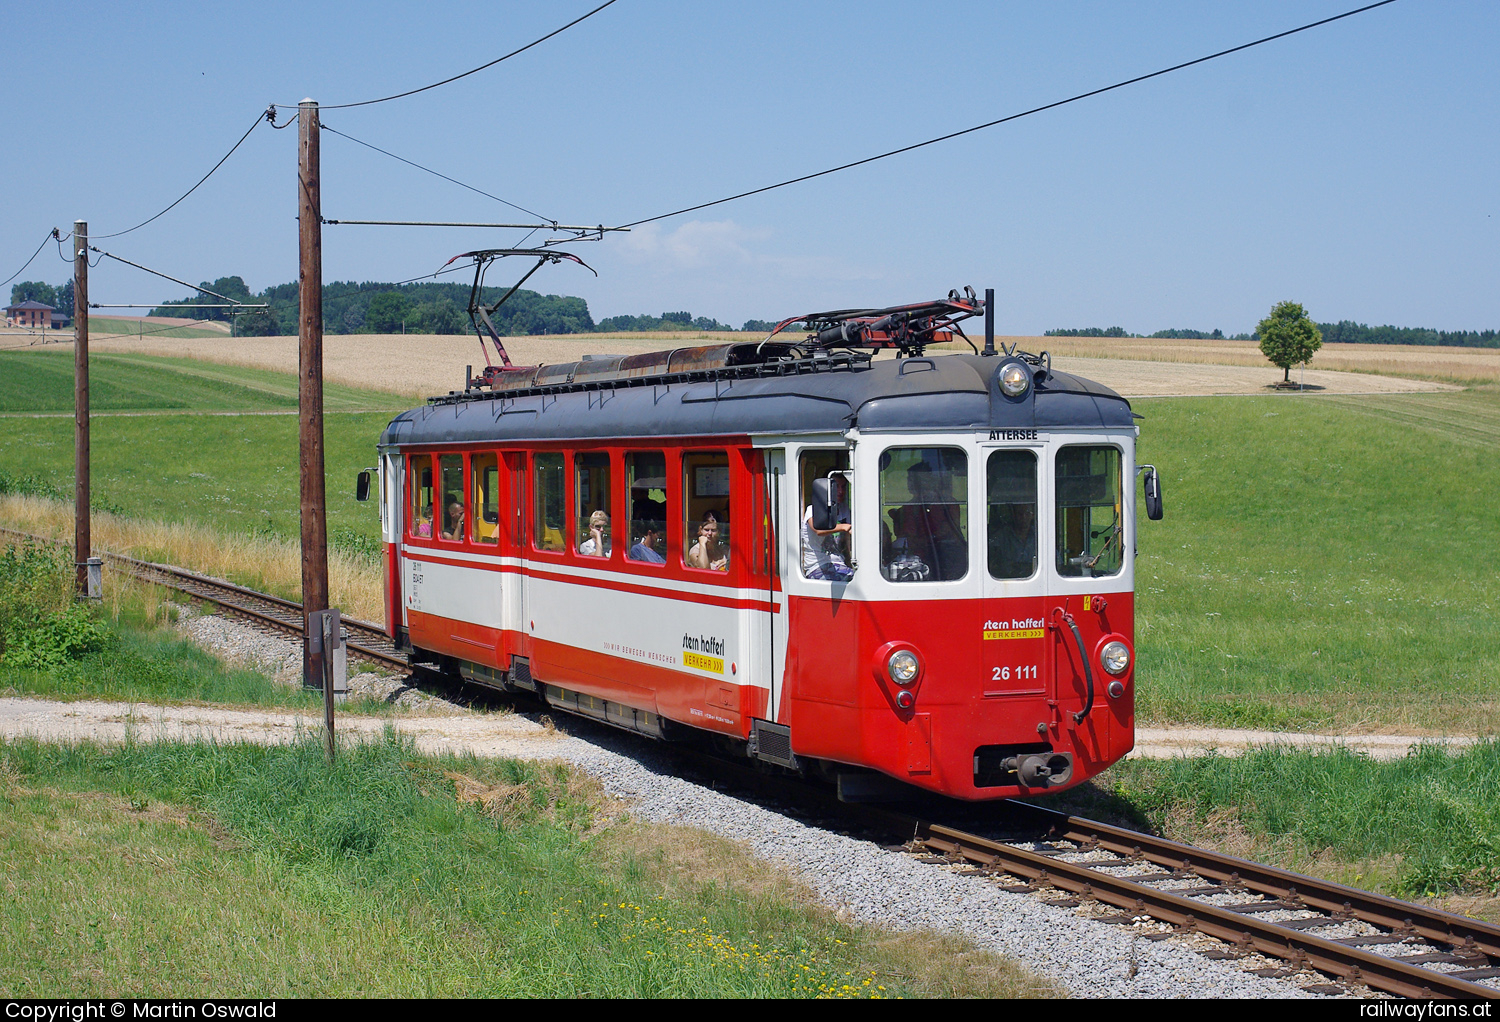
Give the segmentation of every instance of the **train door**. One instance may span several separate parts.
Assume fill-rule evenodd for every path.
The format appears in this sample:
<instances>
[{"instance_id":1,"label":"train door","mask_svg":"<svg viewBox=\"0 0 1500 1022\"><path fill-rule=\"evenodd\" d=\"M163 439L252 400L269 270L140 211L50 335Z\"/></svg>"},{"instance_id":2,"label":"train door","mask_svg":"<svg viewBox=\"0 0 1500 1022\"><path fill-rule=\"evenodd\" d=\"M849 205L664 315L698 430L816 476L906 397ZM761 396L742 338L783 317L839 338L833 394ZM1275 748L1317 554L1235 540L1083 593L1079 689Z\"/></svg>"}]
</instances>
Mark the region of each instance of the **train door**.
<instances>
[{"instance_id":1,"label":"train door","mask_svg":"<svg viewBox=\"0 0 1500 1022\"><path fill-rule=\"evenodd\" d=\"M501 535L506 535L507 548L503 552L507 558L515 557L515 572L505 572L501 575L506 581L504 606L510 609L504 617L501 627L510 635L510 650L512 655L530 656L526 593L527 549L526 509L528 495L526 456L524 452L504 452L504 458L509 499L508 522Z\"/></svg>"},{"instance_id":2,"label":"train door","mask_svg":"<svg viewBox=\"0 0 1500 1022\"><path fill-rule=\"evenodd\" d=\"M1043 449L1022 447L982 447L978 483L984 496L982 522L974 522L976 538L983 537L979 558L983 592L982 651L984 696L991 698L1052 696L1055 683L1048 655L1045 597L1048 590L1041 496L1046 475Z\"/></svg>"},{"instance_id":3,"label":"train door","mask_svg":"<svg viewBox=\"0 0 1500 1022\"><path fill-rule=\"evenodd\" d=\"M764 491L760 518L761 532L757 539L764 556L765 597L769 612L759 616L765 621L760 640L767 672L764 682L769 690L766 720L777 721L781 705L787 642L787 614L780 583L782 569L783 501L786 468L785 449L778 448L764 450Z\"/></svg>"}]
</instances>

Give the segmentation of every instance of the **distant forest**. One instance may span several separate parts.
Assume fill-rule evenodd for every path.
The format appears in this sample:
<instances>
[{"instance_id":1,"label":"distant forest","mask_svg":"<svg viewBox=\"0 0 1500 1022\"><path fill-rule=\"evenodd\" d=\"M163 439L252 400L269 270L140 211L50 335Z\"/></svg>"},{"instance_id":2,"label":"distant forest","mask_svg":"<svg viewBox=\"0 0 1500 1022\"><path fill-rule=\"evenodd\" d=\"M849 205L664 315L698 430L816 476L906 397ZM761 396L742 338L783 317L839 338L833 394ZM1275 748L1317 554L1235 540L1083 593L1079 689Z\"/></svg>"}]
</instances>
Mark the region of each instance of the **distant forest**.
<instances>
[{"instance_id":1,"label":"distant forest","mask_svg":"<svg viewBox=\"0 0 1500 1022\"><path fill-rule=\"evenodd\" d=\"M1500 331L1442 331L1423 328L1404 328L1387 325L1374 327L1345 320L1337 323L1317 323L1325 343L1352 343L1481 347L1491 348L1500 347ZM1121 326L1106 328L1058 329L1046 331L1046 336L1073 337L1092 337L1259 340L1257 333L1226 336L1218 328L1210 332L1185 329L1164 330L1148 335L1127 332Z\"/></svg>"},{"instance_id":2,"label":"distant forest","mask_svg":"<svg viewBox=\"0 0 1500 1022\"><path fill-rule=\"evenodd\" d=\"M387 284L371 282L330 282L323 288L323 317L325 334L376 333L462 334L471 331L467 310L471 286L454 283ZM543 294L523 289L516 292L492 317L499 332L507 336L604 332L673 331L730 331L736 327L684 311L610 317L595 323L583 298ZM204 300L200 295L163 303L149 314L231 322L235 336L295 335L298 331L299 300L297 283L272 286L257 294L251 292L240 276L202 282L202 287L245 304L267 304L270 308L231 316L226 309L184 307ZM487 304L499 300L507 288L485 287L482 296ZM753 319L740 328L751 331L769 330L772 324Z\"/></svg>"}]
</instances>

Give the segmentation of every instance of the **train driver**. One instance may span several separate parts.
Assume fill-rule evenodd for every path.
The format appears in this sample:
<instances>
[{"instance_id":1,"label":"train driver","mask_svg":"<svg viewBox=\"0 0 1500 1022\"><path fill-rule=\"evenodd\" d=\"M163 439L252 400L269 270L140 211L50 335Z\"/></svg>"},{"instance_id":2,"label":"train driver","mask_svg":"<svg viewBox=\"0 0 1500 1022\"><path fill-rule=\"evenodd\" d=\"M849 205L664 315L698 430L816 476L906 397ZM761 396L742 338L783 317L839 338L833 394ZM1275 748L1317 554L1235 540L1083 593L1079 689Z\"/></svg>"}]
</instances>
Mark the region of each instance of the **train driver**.
<instances>
[{"instance_id":1,"label":"train driver","mask_svg":"<svg viewBox=\"0 0 1500 1022\"><path fill-rule=\"evenodd\" d=\"M813 480L812 502L806 506L802 521L802 555L804 575L810 579L846 581L853 577L854 571L848 564L841 548L841 539L852 533L851 516L847 501L847 482L844 476L836 475L829 479ZM824 506L814 510L821 499ZM818 528L817 524L825 524L829 528ZM828 488L831 483L831 502Z\"/></svg>"}]
</instances>

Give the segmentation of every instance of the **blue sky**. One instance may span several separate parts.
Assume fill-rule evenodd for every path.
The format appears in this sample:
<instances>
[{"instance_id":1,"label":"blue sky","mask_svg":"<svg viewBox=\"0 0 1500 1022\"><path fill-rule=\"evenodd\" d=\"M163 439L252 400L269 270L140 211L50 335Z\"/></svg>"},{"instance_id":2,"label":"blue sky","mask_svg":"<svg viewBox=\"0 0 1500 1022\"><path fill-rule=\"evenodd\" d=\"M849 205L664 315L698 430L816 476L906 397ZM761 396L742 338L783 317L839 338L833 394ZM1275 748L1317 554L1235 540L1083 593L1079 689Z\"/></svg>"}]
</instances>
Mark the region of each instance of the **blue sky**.
<instances>
[{"instance_id":1,"label":"blue sky","mask_svg":"<svg viewBox=\"0 0 1500 1022\"><path fill-rule=\"evenodd\" d=\"M682 309L728 321L932 298L963 284L997 288L1000 332L1031 333L1065 325L1250 330L1278 299L1301 300L1315 318L1458 329L1500 328L1500 123L1500 5L1488 0L1402 0L1387 7L1164 78L826 178L571 247L601 273L549 267L527 286L586 297L595 316ZM451 85L392 103L324 113L326 124L563 222L624 223L908 144L1276 32L1357 5L1342 2L716 3L620 0L605 11L524 55ZM10 8L0 80L11 105L11 139L44 130L46 140L0 150L0 274L16 269L50 228L87 218L95 235L124 229L158 211L213 165L269 102L342 104L416 87L490 60L588 10L595 2L371 3L25 3ZM201 190L152 225L100 246L187 280L239 274L255 289L296 279L295 131L260 128ZM349 219L511 220L515 211L326 133L323 138L324 216ZM325 228L325 280L400 280L433 270L458 251L516 243L521 232L340 226ZM104 302L161 301L183 290L107 261L92 272L92 298ZM61 282L70 273L49 247L22 278Z\"/></svg>"}]
</instances>

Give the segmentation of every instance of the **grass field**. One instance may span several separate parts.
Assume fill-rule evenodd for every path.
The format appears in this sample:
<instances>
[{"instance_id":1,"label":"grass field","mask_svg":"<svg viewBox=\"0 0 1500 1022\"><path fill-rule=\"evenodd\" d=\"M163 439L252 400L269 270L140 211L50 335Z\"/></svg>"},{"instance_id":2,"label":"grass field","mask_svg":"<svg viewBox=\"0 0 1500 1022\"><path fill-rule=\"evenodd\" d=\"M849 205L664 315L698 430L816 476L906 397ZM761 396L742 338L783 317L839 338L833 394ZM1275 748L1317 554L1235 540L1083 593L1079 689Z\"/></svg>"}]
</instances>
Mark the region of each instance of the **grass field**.
<instances>
[{"instance_id":1,"label":"grass field","mask_svg":"<svg viewBox=\"0 0 1500 1022\"><path fill-rule=\"evenodd\" d=\"M296 412L297 404L297 377L269 370L221 365L190 359L128 354L94 354L90 358L90 407L92 411ZM71 350L0 352L0 413L73 412L73 361ZM407 403L394 395L332 384L325 386L325 412L404 408Z\"/></svg>"},{"instance_id":2,"label":"grass field","mask_svg":"<svg viewBox=\"0 0 1500 1022\"><path fill-rule=\"evenodd\" d=\"M1160 468L1168 513L1162 522L1140 524L1138 572L1139 709L1143 721L1296 728L1427 729L1495 734L1500 728L1500 700L1493 683L1500 670L1494 495L1500 488L1500 392L1483 390L1446 395L1341 400L1177 399L1136 402L1143 415L1140 459Z\"/></svg>"},{"instance_id":3,"label":"grass field","mask_svg":"<svg viewBox=\"0 0 1500 1022\"><path fill-rule=\"evenodd\" d=\"M918 935L900 937L841 924L790 879L731 843L695 832L635 826L602 796L598 784L560 766L422 757L396 738L342 749L336 768L327 769L317 740L289 746L134 744L112 749L19 742L0 746L0 851L6 896L0 908L0 987L13 997L668 997L1049 996L1058 989L958 940Z\"/></svg>"}]
</instances>

